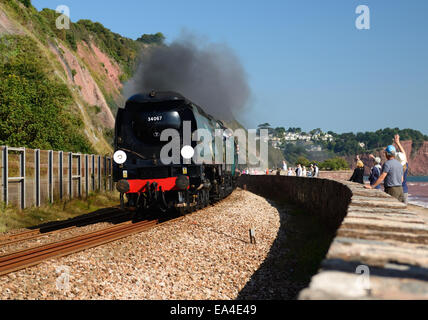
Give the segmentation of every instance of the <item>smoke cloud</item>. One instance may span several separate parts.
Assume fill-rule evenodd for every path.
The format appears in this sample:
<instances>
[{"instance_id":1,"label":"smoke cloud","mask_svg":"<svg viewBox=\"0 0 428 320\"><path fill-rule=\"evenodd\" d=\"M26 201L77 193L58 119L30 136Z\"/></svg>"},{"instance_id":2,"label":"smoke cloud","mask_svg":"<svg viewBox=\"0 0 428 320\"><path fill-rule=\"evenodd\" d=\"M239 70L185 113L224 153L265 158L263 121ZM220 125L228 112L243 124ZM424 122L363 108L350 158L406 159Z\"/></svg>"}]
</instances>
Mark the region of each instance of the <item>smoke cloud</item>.
<instances>
[{"instance_id":1,"label":"smoke cloud","mask_svg":"<svg viewBox=\"0 0 428 320\"><path fill-rule=\"evenodd\" d=\"M182 35L179 39L167 46L156 47L143 54L142 61L135 76L125 85L124 92L125 96L129 97L137 93L148 92L152 90L161 91L176 91L202 107L208 113L219 119L230 120L240 118L239 114L244 111L250 96L250 91L246 73L238 58L228 46L223 44L206 44L201 46L194 36Z\"/></svg>"}]
</instances>

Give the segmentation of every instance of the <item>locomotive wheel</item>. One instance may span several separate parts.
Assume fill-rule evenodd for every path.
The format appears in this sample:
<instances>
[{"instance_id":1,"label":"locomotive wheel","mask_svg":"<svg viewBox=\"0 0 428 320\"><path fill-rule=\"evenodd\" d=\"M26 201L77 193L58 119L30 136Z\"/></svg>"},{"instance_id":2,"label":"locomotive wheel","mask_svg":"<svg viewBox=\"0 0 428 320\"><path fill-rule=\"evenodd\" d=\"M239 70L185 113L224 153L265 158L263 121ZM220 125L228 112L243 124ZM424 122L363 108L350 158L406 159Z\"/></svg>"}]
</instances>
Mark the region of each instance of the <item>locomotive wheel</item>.
<instances>
[{"instance_id":1,"label":"locomotive wheel","mask_svg":"<svg viewBox=\"0 0 428 320\"><path fill-rule=\"evenodd\" d=\"M185 216L187 212L186 213L186 208L182 207L181 207L177 208L177 209L180 216Z\"/></svg>"}]
</instances>

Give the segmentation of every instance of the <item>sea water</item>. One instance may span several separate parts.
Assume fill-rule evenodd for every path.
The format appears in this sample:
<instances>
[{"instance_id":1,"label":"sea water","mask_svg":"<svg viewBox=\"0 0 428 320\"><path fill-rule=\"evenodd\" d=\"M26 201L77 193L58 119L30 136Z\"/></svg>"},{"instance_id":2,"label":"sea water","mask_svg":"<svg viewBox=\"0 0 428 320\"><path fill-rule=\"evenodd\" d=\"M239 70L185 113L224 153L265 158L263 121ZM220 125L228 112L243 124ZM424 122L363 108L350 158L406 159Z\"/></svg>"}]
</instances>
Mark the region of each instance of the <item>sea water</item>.
<instances>
[{"instance_id":1,"label":"sea water","mask_svg":"<svg viewBox=\"0 0 428 320\"><path fill-rule=\"evenodd\" d=\"M408 177L407 182L409 190L409 203L412 204L425 207L426 208L428 208L428 176L411 176L413 177Z\"/></svg>"}]
</instances>

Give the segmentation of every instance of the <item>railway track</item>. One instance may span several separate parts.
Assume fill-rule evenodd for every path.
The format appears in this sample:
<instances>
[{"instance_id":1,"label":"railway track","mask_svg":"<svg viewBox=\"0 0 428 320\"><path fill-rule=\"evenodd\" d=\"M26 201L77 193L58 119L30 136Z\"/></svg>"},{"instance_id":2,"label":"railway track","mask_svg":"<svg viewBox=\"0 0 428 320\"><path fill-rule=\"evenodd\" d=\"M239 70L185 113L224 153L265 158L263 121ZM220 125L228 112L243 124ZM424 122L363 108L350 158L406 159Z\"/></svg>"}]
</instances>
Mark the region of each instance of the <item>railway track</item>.
<instances>
[{"instance_id":1,"label":"railway track","mask_svg":"<svg viewBox=\"0 0 428 320\"><path fill-rule=\"evenodd\" d=\"M0 276L36 265L46 260L53 258L57 258L115 241L140 232L148 230L166 223L182 220L183 216L175 219L165 221L153 220L147 220L134 223L130 221L125 222L118 225L106 228L60 241L40 246L11 253L0 257Z\"/></svg>"},{"instance_id":2,"label":"railway track","mask_svg":"<svg viewBox=\"0 0 428 320\"><path fill-rule=\"evenodd\" d=\"M0 276L4 275L30 267L52 258L57 258L115 241L137 233L143 232L164 224L181 220L186 216L181 216L177 218L171 218L161 221L156 219L140 221L135 223L131 220L127 220L116 225L51 243L13 252L0 257ZM107 209L101 213L83 216L61 222L47 224L35 230L30 230L17 234L4 237L0 237L0 246L2 246L33 239L43 236L74 229L80 226L112 220L127 216L129 217L130 211L122 211L117 207Z\"/></svg>"},{"instance_id":3,"label":"railway track","mask_svg":"<svg viewBox=\"0 0 428 320\"><path fill-rule=\"evenodd\" d=\"M114 219L118 219L129 215L129 212L121 212L118 207L114 207L104 210L100 213L82 216L71 219L65 221L50 223L33 230L29 230L19 233L0 237L0 246L4 246L38 238L61 232L72 230L82 226L103 222Z\"/></svg>"}]
</instances>

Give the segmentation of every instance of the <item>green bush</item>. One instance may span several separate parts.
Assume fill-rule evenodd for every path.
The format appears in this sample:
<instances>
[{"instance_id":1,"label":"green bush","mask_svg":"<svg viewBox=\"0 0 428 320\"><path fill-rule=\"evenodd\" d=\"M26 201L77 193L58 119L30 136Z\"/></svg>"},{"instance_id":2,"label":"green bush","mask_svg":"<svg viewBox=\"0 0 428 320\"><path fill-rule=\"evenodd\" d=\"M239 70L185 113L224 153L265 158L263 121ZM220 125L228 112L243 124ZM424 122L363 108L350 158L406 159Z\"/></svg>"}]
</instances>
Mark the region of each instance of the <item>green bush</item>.
<instances>
[{"instance_id":1,"label":"green bush","mask_svg":"<svg viewBox=\"0 0 428 320\"><path fill-rule=\"evenodd\" d=\"M337 158L334 158L326 160L320 164L319 165L320 169L323 170L333 171L342 170L346 170L350 168L349 164L348 163L345 159L339 157L335 157Z\"/></svg>"},{"instance_id":2,"label":"green bush","mask_svg":"<svg viewBox=\"0 0 428 320\"><path fill-rule=\"evenodd\" d=\"M160 32L159 32L155 34L144 34L139 38L136 40L145 44L159 44L157 45L163 44L165 40L165 36Z\"/></svg>"},{"instance_id":3,"label":"green bush","mask_svg":"<svg viewBox=\"0 0 428 320\"><path fill-rule=\"evenodd\" d=\"M22 3L28 8L32 6L31 1L32 0L18 0Z\"/></svg>"},{"instance_id":4,"label":"green bush","mask_svg":"<svg viewBox=\"0 0 428 320\"><path fill-rule=\"evenodd\" d=\"M93 151L87 140L81 133L83 126L82 120L76 115L72 114L65 109L73 103L72 97L67 86L50 76L53 72L46 58L38 47L36 42L29 37L23 36L1 36L0 41L0 145L21 146L31 148L50 149L89 153Z\"/></svg>"}]
</instances>

